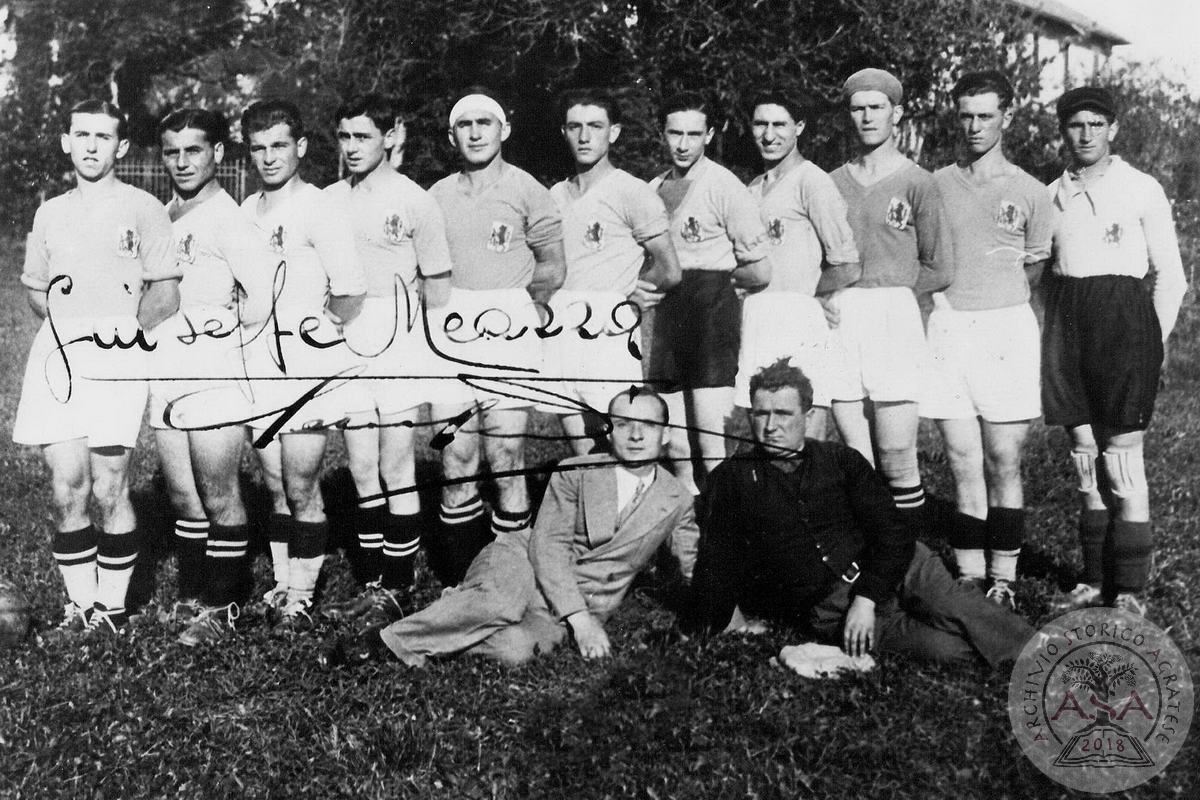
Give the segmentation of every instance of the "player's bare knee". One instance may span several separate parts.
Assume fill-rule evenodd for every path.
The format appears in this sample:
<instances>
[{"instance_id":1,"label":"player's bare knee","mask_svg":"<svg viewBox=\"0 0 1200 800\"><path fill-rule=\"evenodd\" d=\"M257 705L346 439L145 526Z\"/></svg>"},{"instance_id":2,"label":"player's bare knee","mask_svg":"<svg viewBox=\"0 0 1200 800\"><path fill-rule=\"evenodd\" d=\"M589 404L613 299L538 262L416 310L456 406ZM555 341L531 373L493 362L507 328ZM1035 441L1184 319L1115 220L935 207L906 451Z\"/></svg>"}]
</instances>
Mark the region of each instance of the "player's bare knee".
<instances>
[{"instance_id":1,"label":"player's bare knee","mask_svg":"<svg viewBox=\"0 0 1200 800\"><path fill-rule=\"evenodd\" d=\"M894 485L912 485L920 481L919 471L916 453L913 448L879 448L879 471Z\"/></svg>"}]
</instances>

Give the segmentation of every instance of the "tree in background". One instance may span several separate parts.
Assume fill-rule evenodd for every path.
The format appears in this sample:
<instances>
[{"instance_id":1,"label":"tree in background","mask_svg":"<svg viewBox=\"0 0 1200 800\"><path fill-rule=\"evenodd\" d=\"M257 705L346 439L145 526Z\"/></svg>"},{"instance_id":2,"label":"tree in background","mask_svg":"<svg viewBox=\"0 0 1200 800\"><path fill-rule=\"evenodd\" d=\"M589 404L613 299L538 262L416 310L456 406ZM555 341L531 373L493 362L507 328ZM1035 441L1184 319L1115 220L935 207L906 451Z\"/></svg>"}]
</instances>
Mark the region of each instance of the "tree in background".
<instances>
[{"instance_id":1,"label":"tree in background","mask_svg":"<svg viewBox=\"0 0 1200 800\"><path fill-rule=\"evenodd\" d=\"M1061 168L1054 115L1034 102L1039 66L1027 41L1034 24L1027 11L1001 0L404 0L169 0L151 3L134 0L27 0L18 6L17 92L0 103L0 123L23 134L0 141L0 179L26 202L11 220L26 223L35 192L51 185L58 170L56 108L86 95L116 96L135 115L135 140L152 145L152 120L175 107L197 103L235 115L250 99L282 94L300 105L311 124L308 178L322 185L338 175L330 112L346 94L375 90L402 97L407 106L408 142L405 171L426 184L452 170L455 158L446 140L446 115L457 92L480 82L498 92L513 109L514 134L506 145L506 156L548 182L570 173L569 160L559 140L554 98L564 87L605 86L622 98L628 116L618 151L621 166L646 178L663 164L656 110L663 96L683 88L708 91L728 115L716 155L746 177L758 165L747 133L748 102L759 88L773 83L810 99L814 110L801 149L818 164L829 169L847 157L839 90L843 77L864 66L888 67L904 81L907 95L902 147L928 167L953 161L954 140L948 90L963 69L1000 68L1012 77L1019 97L1012 159L1045 179ZM1132 96L1120 144L1136 164L1131 148L1168 148L1171 174L1163 176L1161 154L1149 162L1170 188L1195 196L1199 146L1179 134L1200 114L1200 105L1158 80L1119 75L1117 93Z\"/></svg>"}]
</instances>

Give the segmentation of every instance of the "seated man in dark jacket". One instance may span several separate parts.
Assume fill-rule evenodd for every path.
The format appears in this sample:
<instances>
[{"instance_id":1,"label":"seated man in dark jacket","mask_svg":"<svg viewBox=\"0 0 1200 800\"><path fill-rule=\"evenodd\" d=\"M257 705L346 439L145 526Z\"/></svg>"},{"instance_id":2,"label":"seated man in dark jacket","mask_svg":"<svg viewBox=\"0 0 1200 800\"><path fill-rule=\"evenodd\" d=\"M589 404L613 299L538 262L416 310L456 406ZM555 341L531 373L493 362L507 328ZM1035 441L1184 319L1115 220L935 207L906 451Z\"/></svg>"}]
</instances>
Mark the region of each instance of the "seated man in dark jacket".
<instances>
[{"instance_id":1,"label":"seated man in dark jacket","mask_svg":"<svg viewBox=\"0 0 1200 800\"><path fill-rule=\"evenodd\" d=\"M795 626L822 640L836 642L852 657L871 651L902 653L921 659L944 661L980 656L993 666L1015 659L1033 631L1023 619L988 600L976 590L958 585L935 554L911 537L884 482L858 452L840 444L805 439L805 422L812 405L812 387L805 375L784 358L751 377L752 425L755 442L718 466L710 476L701 523L701 542L693 583L692 626L711 631L745 629L743 613Z\"/></svg>"}]
</instances>

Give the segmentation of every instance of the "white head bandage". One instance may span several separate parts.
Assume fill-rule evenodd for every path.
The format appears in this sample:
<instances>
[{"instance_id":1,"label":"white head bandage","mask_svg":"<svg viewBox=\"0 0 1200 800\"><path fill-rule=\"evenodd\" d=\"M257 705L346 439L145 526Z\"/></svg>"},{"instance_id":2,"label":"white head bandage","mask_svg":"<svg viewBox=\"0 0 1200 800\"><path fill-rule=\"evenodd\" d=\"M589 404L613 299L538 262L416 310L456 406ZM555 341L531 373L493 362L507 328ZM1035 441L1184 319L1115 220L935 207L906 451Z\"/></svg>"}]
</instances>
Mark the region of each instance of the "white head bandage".
<instances>
[{"instance_id":1,"label":"white head bandage","mask_svg":"<svg viewBox=\"0 0 1200 800\"><path fill-rule=\"evenodd\" d=\"M499 120L502 126L507 123L506 115L500 104L489 96L481 94L471 94L463 97L454 104L449 115L449 124L452 128L459 118L471 111L484 111L493 115Z\"/></svg>"}]
</instances>

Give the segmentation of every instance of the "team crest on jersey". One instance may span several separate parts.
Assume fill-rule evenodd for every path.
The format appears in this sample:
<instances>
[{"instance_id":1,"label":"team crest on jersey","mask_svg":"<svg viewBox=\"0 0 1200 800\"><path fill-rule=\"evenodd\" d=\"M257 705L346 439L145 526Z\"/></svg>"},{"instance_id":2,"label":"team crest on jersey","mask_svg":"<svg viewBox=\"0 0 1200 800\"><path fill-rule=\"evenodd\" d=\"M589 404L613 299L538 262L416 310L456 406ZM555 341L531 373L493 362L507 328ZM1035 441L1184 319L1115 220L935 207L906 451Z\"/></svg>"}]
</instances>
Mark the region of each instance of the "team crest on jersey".
<instances>
[{"instance_id":1,"label":"team crest on jersey","mask_svg":"<svg viewBox=\"0 0 1200 800\"><path fill-rule=\"evenodd\" d=\"M885 220L888 225L901 231L906 230L910 222L912 209L909 203L897 197L892 197L889 203Z\"/></svg>"},{"instance_id":2,"label":"team crest on jersey","mask_svg":"<svg viewBox=\"0 0 1200 800\"><path fill-rule=\"evenodd\" d=\"M498 221L493 221L487 245L488 250L498 253L503 253L508 252L511 246L512 236L512 227L506 223Z\"/></svg>"},{"instance_id":3,"label":"team crest on jersey","mask_svg":"<svg viewBox=\"0 0 1200 800\"><path fill-rule=\"evenodd\" d=\"M411 232L407 230L402 217L398 212L389 212L384 220L384 234L387 240L393 244L400 244L411 238Z\"/></svg>"},{"instance_id":4,"label":"team crest on jersey","mask_svg":"<svg viewBox=\"0 0 1200 800\"><path fill-rule=\"evenodd\" d=\"M188 233L177 241L177 261L182 263L193 264L195 260L196 241L195 237L192 233Z\"/></svg>"},{"instance_id":5,"label":"team crest on jersey","mask_svg":"<svg viewBox=\"0 0 1200 800\"><path fill-rule=\"evenodd\" d=\"M604 239L605 229L601 222L595 221L586 226L583 237L584 243L587 247L593 250L601 250L604 245Z\"/></svg>"},{"instance_id":6,"label":"team crest on jersey","mask_svg":"<svg viewBox=\"0 0 1200 800\"><path fill-rule=\"evenodd\" d=\"M700 222L693 216L689 216L684 223L681 230L681 235L684 241L690 243L697 243L701 241L701 229Z\"/></svg>"},{"instance_id":7,"label":"team crest on jersey","mask_svg":"<svg viewBox=\"0 0 1200 800\"><path fill-rule=\"evenodd\" d=\"M283 226L279 225L271 231L269 242L271 249L278 254L283 254L285 251L285 230Z\"/></svg>"},{"instance_id":8,"label":"team crest on jersey","mask_svg":"<svg viewBox=\"0 0 1200 800\"><path fill-rule=\"evenodd\" d=\"M995 221L1000 228L1009 233L1018 234L1024 230L1025 224L1025 214L1013 201L1001 200L996 212Z\"/></svg>"},{"instance_id":9,"label":"team crest on jersey","mask_svg":"<svg viewBox=\"0 0 1200 800\"><path fill-rule=\"evenodd\" d=\"M767 233L769 241L773 245L778 245L782 243L784 238L784 224L782 218L772 218L767 225Z\"/></svg>"},{"instance_id":10,"label":"team crest on jersey","mask_svg":"<svg viewBox=\"0 0 1200 800\"><path fill-rule=\"evenodd\" d=\"M140 243L140 238L137 232L131 228L118 228L117 249L118 254L124 257L131 258L138 258Z\"/></svg>"},{"instance_id":11,"label":"team crest on jersey","mask_svg":"<svg viewBox=\"0 0 1200 800\"><path fill-rule=\"evenodd\" d=\"M1123 234L1122 226L1118 223L1114 222L1105 226L1103 237L1105 244L1112 246L1119 246L1122 240Z\"/></svg>"}]
</instances>

